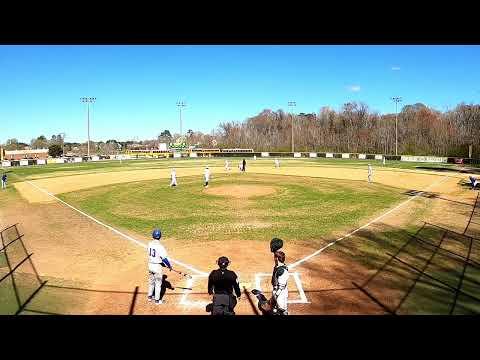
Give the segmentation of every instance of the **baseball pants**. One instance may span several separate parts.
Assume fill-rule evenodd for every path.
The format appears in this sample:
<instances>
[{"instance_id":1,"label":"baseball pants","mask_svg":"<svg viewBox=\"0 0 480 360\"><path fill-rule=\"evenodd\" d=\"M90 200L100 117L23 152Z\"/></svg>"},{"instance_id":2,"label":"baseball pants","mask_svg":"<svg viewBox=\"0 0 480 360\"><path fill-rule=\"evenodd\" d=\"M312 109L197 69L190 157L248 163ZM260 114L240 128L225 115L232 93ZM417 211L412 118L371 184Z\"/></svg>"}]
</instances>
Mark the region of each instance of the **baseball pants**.
<instances>
[{"instance_id":1,"label":"baseball pants","mask_svg":"<svg viewBox=\"0 0 480 360\"><path fill-rule=\"evenodd\" d=\"M162 272L155 272L149 271L149 281L148 296L150 297L154 296L156 301L160 300L162 281Z\"/></svg>"}]
</instances>

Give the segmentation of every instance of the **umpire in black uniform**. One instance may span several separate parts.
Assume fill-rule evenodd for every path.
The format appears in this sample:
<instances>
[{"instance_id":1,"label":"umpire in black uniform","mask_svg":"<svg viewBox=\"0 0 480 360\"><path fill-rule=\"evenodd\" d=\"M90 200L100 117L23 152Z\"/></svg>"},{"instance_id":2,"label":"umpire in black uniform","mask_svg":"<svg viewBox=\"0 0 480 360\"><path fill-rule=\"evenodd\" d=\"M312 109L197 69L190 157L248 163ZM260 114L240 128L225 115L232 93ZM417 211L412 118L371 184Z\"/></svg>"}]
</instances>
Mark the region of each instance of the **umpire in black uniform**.
<instances>
[{"instance_id":1,"label":"umpire in black uniform","mask_svg":"<svg viewBox=\"0 0 480 360\"><path fill-rule=\"evenodd\" d=\"M236 297L240 299L241 292L237 275L233 271L227 270L227 268L230 262L228 258L222 255L217 261L218 267L220 268L211 272L208 279L208 293L213 296L213 302L207 306L207 311L212 313L212 315L235 315L234 309L237 303ZM234 295L235 291L236 298Z\"/></svg>"}]
</instances>

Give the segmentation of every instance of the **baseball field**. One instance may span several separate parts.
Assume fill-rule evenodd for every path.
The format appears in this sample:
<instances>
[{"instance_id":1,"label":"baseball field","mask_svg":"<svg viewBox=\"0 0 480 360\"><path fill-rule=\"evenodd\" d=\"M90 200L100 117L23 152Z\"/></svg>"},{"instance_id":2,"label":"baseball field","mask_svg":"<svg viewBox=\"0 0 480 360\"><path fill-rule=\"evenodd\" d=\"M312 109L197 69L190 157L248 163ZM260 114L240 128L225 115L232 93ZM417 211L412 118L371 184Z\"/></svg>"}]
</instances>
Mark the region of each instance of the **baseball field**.
<instances>
[{"instance_id":1,"label":"baseball field","mask_svg":"<svg viewBox=\"0 0 480 360\"><path fill-rule=\"evenodd\" d=\"M0 283L1 313L37 314L206 314L205 306L209 301L206 284L208 273L216 267L215 260L223 254L231 260L230 268L238 274L244 294L236 309L237 314L256 314L256 299L248 293L254 287L270 292L269 278L273 264L268 242L274 237L282 238L289 268L289 314L471 314L480 312L480 192L470 190L466 183L469 176L454 165L436 164L373 161L373 183L367 182L367 161L340 159L281 159L280 169L275 168L273 159L247 159L246 173L239 172L237 165L241 158L233 158L230 172L224 169L224 159L179 159L112 161L11 168L8 172L8 187L0 193L0 229L16 224L23 240L0 253L0 277L4 277L26 249L36 269L26 261L15 272L15 276ZM155 227L162 228L164 242L175 269L190 274L190 278L167 271L167 280L175 290L167 289L161 307L147 302L147 258L145 248ZM210 186L204 189L202 173L207 164L211 170ZM169 180L171 168L176 168L178 187L170 188Z\"/></svg>"}]
</instances>

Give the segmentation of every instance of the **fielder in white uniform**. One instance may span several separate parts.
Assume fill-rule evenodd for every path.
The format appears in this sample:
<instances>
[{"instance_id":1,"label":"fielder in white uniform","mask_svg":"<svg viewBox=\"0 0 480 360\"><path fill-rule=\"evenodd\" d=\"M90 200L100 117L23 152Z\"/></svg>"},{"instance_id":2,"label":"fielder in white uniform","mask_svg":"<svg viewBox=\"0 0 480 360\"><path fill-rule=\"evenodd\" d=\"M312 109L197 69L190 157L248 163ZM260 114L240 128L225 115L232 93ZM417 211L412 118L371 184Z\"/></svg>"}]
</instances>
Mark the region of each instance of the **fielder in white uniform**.
<instances>
[{"instance_id":1,"label":"fielder in white uniform","mask_svg":"<svg viewBox=\"0 0 480 360\"><path fill-rule=\"evenodd\" d=\"M210 177L210 171L208 166L206 166L204 173L205 185L204 185L207 189L208 187L208 185Z\"/></svg>"},{"instance_id":2,"label":"fielder in white uniform","mask_svg":"<svg viewBox=\"0 0 480 360\"><path fill-rule=\"evenodd\" d=\"M386 159L384 155L383 157L383 166L387 165L386 164Z\"/></svg>"},{"instance_id":3,"label":"fielder in white uniform","mask_svg":"<svg viewBox=\"0 0 480 360\"><path fill-rule=\"evenodd\" d=\"M166 250L163 245L159 241L162 235L160 229L154 229L152 233L153 240L148 243L148 268L149 278L148 297L148 301L152 301L153 298L156 304L161 304L165 302L160 298L163 275L162 272L162 267L168 267L171 271L172 267L168 260Z\"/></svg>"},{"instance_id":4,"label":"fielder in white uniform","mask_svg":"<svg viewBox=\"0 0 480 360\"><path fill-rule=\"evenodd\" d=\"M230 166L228 160L225 160L225 171L229 171L230 170Z\"/></svg>"},{"instance_id":5,"label":"fielder in white uniform","mask_svg":"<svg viewBox=\"0 0 480 360\"><path fill-rule=\"evenodd\" d=\"M289 275L288 268L285 263L285 255L282 251L278 250L274 254L275 265L272 276L272 281L273 291L272 296L275 301L276 305L273 310L273 311L278 313L280 315L288 315L288 281Z\"/></svg>"},{"instance_id":6,"label":"fielder in white uniform","mask_svg":"<svg viewBox=\"0 0 480 360\"><path fill-rule=\"evenodd\" d=\"M370 164L368 164L368 182L370 183L372 182L373 174L373 170Z\"/></svg>"},{"instance_id":7,"label":"fielder in white uniform","mask_svg":"<svg viewBox=\"0 0 480 360\"><path fill-rule=\"evenodd\" d=\"M278 159L275 159L275 167L278 168L279 168L280 164Z\"/></svg>"},{"instance_id":8,"label":"fielder in white uniform","mask_svg":"<svg viewBox=\"0 0 480 360\"><path fill-rule=\"evenodd\" d=\"M170 185L171 187L173 186L177 186L176 172L174 168L173 168L171 172L171 181Z\"/></svg>"}]
</instances>

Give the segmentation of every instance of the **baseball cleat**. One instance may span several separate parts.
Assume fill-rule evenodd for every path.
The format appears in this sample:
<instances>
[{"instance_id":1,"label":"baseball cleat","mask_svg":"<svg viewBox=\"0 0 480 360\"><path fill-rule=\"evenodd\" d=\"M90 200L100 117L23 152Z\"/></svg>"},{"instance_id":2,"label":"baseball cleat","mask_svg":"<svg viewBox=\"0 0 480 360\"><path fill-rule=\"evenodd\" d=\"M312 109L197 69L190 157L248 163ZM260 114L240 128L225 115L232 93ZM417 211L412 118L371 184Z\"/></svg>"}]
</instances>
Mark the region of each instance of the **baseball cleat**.
<instances>
[{"instance_id":1,"label":"baseball cleat","mask_svg":"<svg viewBox=\"0 0 480 360\"><path fill-rule=\"evenodd\" d=\"M157 305L162 304L164 304L164 301L162 300L155 300L155 304Z\"/></svg>"},{"instance_id":2,"label":"baseball cleat","mask_svg":"<svg viewBox=\"0 0 480 360\"><path fill-rule=\"evenodd\" d=\"M154 299L153 298L152 296L147 296L147 301L150 302Z\"/></svg>"}]
</instances>

